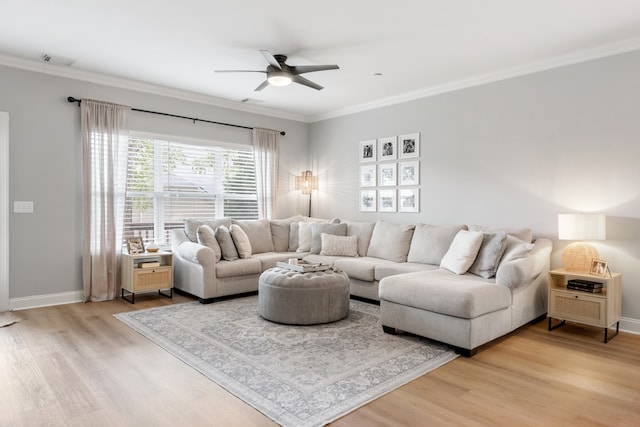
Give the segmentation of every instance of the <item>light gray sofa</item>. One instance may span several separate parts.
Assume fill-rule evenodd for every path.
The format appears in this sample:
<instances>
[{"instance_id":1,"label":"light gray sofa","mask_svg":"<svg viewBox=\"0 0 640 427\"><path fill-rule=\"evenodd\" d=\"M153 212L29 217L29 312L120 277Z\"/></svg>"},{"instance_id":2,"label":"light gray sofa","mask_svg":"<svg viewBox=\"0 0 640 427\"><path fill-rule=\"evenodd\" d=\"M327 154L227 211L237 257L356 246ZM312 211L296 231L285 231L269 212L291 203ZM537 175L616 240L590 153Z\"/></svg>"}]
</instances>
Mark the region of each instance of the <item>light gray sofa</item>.
<instances>
[{"instance_id":1,"label":"light gray sofa","mask_svg":"<svg viewBox=\"0 0 640 427\"><path fill-rule=\"evenodd\" d=\"M172 250L174 254L174 287L198 297L203 302L211 302L220 297L258 291L259 275L280 261L296 258L329 264L346 272L350 279L350 296L380 302L382 324L386 333L395 333L396 329L416 334L449 344L462 354L471 355L482 345L546 314L549 261L552 241L545 239L533 239L531 229L490 228L471 225L439 226L423 224L413 225L392 223L387 221L368 222L332 221L301 217L294 217L283 220L237 221L226 219L208 221L186 220L185 229L172 231ZM207 240L207 232L229 229L234 236L239 259L225 260L223 252L225 236Z\"/></svg>"}]
</instances>

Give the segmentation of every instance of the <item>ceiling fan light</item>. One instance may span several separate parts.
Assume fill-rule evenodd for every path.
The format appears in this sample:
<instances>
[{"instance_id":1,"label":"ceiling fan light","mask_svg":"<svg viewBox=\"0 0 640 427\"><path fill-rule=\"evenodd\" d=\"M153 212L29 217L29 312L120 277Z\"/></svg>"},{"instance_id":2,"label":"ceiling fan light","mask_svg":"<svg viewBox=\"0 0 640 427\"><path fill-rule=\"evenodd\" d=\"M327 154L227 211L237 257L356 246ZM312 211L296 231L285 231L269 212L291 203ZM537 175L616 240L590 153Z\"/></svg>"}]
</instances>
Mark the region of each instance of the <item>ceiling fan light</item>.
<instances>
[{"instance_id":1,"label":"ceiling fan light","mask_svg":"<svg viewBox=\"0 0 640 427\"><path fill-rule=\"evenodd\" d=\"M292 78L290 76L283 73L272 73L267 79L270 84L276 86L284 86L288 85L292 82Z\"/></svg>"}]
</instances>

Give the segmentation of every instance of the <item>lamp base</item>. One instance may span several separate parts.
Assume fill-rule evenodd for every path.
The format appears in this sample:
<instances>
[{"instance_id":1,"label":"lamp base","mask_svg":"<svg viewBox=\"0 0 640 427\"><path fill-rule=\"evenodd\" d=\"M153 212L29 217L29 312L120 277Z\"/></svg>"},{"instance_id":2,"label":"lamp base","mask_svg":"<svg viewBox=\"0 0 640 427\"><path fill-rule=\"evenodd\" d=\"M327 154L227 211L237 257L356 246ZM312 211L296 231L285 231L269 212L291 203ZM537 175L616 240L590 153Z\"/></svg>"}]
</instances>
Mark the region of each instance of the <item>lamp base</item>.
<instances>
[{"instance_id":1,"label":"lamp base","mask_svg":"<svg viewBox=\"0 0 640 427\"><path fill-rule=\"evenodd\" d=\"M562 254L562 261L566 270L570 271L586 273L590 271L591 262L594 258L599 259L599 254L596 248L589 244L582 242L573 242L565 248Z\"/></svg>"}]
</instances>

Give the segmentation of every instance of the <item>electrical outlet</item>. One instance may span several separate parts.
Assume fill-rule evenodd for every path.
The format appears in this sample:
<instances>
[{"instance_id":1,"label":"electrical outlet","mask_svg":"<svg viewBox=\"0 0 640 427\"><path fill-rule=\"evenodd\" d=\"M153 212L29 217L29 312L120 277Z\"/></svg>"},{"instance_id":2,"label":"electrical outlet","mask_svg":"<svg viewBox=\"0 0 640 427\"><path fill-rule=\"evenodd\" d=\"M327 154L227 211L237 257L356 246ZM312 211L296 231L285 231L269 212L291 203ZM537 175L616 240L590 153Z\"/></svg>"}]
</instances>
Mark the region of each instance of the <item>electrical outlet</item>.
<instances>
[{"instance_id":1,"label":"electrical outlet","mask_svg":"<svg viewBox=\"0 0 640 427\"><path fill-rule=\"evenodd\" d=\"M32 201L14 201L14 213L33 213L34 211L34 202Z\"/></svg>"}]
</instances>

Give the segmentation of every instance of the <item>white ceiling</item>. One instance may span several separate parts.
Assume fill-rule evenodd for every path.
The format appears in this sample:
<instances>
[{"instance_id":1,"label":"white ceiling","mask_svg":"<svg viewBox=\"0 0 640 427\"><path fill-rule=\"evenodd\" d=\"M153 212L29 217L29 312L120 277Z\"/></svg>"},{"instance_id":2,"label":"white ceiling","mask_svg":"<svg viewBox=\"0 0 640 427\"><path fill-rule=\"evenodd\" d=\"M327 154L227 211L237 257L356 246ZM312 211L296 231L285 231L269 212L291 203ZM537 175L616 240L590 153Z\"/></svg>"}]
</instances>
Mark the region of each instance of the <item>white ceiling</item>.
<instances>
[{"instance_id":1,"label":"white ceiling","mask_svg":"<svg viewBox=\"0 0 640 427\"><path fill-rule=\"evenodd\" d=\"M0 64L25 66L47 54L58 60L73 59L71 67L35 63L40 71L131 86L140 82L143 90L189 95L205 102L272 114L304 121L313 121L529 72L640 48L640 0L375 0L326 0L313 3L299 0L260 1L256 0L183 0L179 1L135 0L1 0ZM253 91L264 79L263 73L215 74L214 69L265 69L267 64L259 49L289 56L288 65L339 64L340 70L311 73L304 76L326 87L321 92L295 84L285 87L268 87L259 93ZM239 103L248 97L253 100L250 105Z\"/></svg>"}]
</instances>

